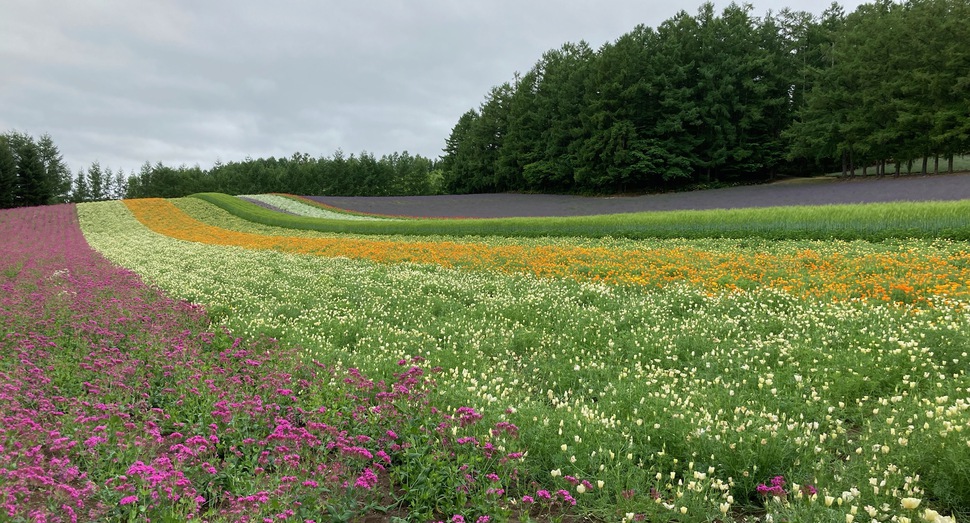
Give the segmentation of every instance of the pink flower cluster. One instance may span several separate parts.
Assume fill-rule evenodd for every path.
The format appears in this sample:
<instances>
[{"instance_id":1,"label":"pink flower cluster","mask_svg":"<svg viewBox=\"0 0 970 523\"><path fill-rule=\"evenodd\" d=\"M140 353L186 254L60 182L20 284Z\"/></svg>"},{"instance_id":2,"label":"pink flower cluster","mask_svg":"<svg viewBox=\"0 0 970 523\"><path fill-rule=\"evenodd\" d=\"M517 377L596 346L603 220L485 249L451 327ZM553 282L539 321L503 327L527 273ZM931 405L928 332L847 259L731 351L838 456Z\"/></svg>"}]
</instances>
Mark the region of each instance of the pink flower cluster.
<instances>
[{"instance_id":1,"label":"pink flower cluster","mask_svg":"<svg viewBox=\"0 0 970 523\"><path fill-rule=\"evenodd\" d=\"M361 511L382 495L378 488L382 481L390 483L412 443L401 434L414 434L414 417L420 414L432 430L436 425L470 427L484 416L470 407L461 407L451 417L426 404L432 371L420 368L418 358L406 362L390 383L371 379L354 369L341 374L316 362L305 362L300 349L277 346L272 340L242 340L226 332L209 332L209 320L202 308L168 298L129 271L113 265L88 247L79 228L73 205L0 211L0 250L0 519L58 522L138 519L167 520L206 519L244 521L313 520L335 506ZM489 464L496 447L468 436L461 456L482 456L476 463ZM491 495L500 496L505 492L492 468L466 469L468 477L487 477ZM518 429L507 422L481 434L515 436ZM511 452L502 463L523 455Z\"/></svg>"}]
</instances>

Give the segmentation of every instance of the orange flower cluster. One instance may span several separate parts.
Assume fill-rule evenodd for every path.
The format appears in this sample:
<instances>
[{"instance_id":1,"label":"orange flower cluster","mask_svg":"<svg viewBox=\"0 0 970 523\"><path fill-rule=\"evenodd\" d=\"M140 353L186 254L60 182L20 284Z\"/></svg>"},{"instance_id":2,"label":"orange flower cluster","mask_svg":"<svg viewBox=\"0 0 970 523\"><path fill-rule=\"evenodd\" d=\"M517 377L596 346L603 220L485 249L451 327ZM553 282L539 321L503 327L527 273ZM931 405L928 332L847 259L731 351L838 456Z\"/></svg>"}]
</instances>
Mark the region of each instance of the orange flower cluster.
<instances>
[{"instance_id":1,"label":"orange flower cluster","mask_svg":"<svg viewBox=\"0 0 970 523\"><path fill-rule=\"evenodd\" d=\"M165 199L139 199L124 201L136 218L155 232L179 239L202 243L333 257L339 256L388 263L430 263L450 267L532 274L540 276L656 287L675 282L686 282L712 291L774 287L799 295L846 299L856 298L919 303L934 295L963 300L970 298L970 254L960 253L943 257L908 251L890 254L844 255L822 255L810 249L791 254L709 251L684 247L642 250L630 250L560 246L491 245L449 242L403 242L354 238L307 238L262 235L227 230L196 221Z\"/></svg>"}]
</instances>

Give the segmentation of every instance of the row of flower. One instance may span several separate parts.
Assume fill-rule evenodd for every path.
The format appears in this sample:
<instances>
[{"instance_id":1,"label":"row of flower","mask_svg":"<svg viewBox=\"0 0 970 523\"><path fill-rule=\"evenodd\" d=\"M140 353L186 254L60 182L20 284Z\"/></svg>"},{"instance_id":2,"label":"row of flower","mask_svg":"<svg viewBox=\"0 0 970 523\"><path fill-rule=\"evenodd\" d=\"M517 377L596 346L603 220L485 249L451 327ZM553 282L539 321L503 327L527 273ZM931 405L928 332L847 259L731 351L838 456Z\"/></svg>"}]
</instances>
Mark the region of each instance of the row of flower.
<instances>
[{"instance_id":1,"label":"row of flower","mask_svg":"<svg viewBox=\"0 0 970 523\"><path fill-rule=\"evenodd\" d=\"M496 243L450 239L407 239L334 236L253 225L237 231L219 225L227 214L200 200L185 199L176 206L169 200L127 200L131 212L150 229L171 237L203 243L377 261L385 263L431 263L444 266L527 274L616 284L657 287L680 281L711 291L772 287L801 295L841 300L858 298L926 304L935 298L970 299L970 253L947 243L921 248L857 249L863 242L845 244L844 251L827 248L822 251L791 241L793 247L773 254L754 247L725 250L699 248L687 242L656 242L650 248L535 244L501 241ZM186 207L196 210L205 218L223 216L202 221L182 210Z\"/></svg>"},{"instance_id":2,"label":"row of flower","mask_svg":"<svg viewBox=\"0 0 970 523\"><path fill-rule=\"evenodd\" d=\"M330 209L319 203L297 197L274 194L255 194L253 195L242 195L238 197L280 212L307 217L339 220L378 221L386 218L348 213Z\"/></svg>"},{"instance_id":3,"label":"row of flower","mask_svg":"<svg viewBox=\"0 0 970 523\"><path fill-rule=\"evenodd\" d=\"M537 503L559 515L565 507L611 520L708 521L730 517L798 521L915 520L970 508L970 443L970 380L965 371L970 337L970 319L961 293L924 295L928 308L872 299L835 301L758 284L743 292L720 292L684 281L663 286L614 285L574 278L538 277L526 271L464 270L438 264L378 263L358 256L293 254L286 243L376 241L332 236L274 237L200 224L182 229L201 233L191 243L153 232L134 218L156 225L186 218L180 209L149 202L158 222L130 210L138 205L110 202L79 207L87 240L115 262L131 268L172 295L205 304L214 319L247 336L268 335L339 371L357 367L375 379L393 380L397 361L419 357L439 372L427 401L442 413L470 407L484 416L485 427L516 425L517 443L529 453L515 466L517 483L502 485L506 510ZM917 265L940 266L940 258L959 268L960 248L912 241L897 248ZM426 459L427 470L415 477L439 478L429 497L460 490L461 467ZM848 244L840 266L852 266L855 253L891 255L894 247ZM225 246L223 237L237 234L280 247L257 249ZM816 260L819 273L792 271L818 279L828 274L826 256ZM710 243L696 242L713 257L727 257ZM484 445L485 432L461 444ZM417 426L432 427L434 419L414 418ZM408 249L383 237L389 248ZM392 473L397 485L414 487ZM481 250L504 246L481 243Z\"/></svg>"},{"instance_id":4,"label":"row of flower","mask_svg":"<svg viewBox=\"0 0 970 523\"><path fill-rule=\"evenodd\" d=\"M528 488L517 483L516 469L523 458L515 427L507 422L485 427L480 414L466 406L443 412L430 407L426 395L439 370L427 368L417 357L397 362L388 380L373 380L351 368L335 369L303 357L299 350L261 337L238 338L223 330L209 331L209 318L199 306L167 297L130 271L115 265L87 246L72 205L0 211L0 397L0 520L41 522L82 521L348 521L377 510L397 511L402 503L421 519L458 514L482 521L489 514L507 514L512 508L505 490ZM432 466L463 470L453 489L434 484L424 472ZM123 229L104 231L125 242Z\"/></svg>"}]
</instances>

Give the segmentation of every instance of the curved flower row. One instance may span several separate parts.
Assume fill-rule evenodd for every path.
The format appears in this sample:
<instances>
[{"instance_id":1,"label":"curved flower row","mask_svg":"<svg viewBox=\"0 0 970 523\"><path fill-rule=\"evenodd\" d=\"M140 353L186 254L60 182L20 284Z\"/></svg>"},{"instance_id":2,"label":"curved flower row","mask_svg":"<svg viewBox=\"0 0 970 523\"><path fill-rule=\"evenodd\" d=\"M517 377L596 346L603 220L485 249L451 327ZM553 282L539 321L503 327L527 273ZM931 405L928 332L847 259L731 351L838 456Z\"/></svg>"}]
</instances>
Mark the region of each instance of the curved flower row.
<instances>
[{"instance_id":1,"label":"curved flower row","mask_svg":"<svg viewBox=\"0 0 970 523\"><path fill-rule=\"evenodd\" d=\"M254 195L242 195L237 197L253 201L259 202L284 212L300 216L340 220L365 221L379 221L386 220L386 218L345 213L338 212L325 209L320 206L303 203L292 198L275 194L256 194Z\"/></svg>"},{"instance_id":2,"label":"curved flower row","mask_svg":"<svg viewBox=\"0 0 970 523\"><path fill-rule=\"evenodd\" d=\"M447 412L430 409L425 398L437 370L422 368L418 358L401 361L390 380L376 381L353 369L338 371L306 359L297 347L281 346L268 339L245 340L223 332L207 332L209 319L200 307L164 296L129 270L114 265L87 245L72 205L0 211L0 387L0 521L66 522L89 521L320 521L336 512L350 520L378 507L393 506L397 500L384 491L394 478L405 478L424 463L409 460L409 451L420 444L426 460L455 466L471 463L461 483L467 498L480 503L467 511L449 489L429 489L438 505L409 504L408 508L429 518L435 509L477 516L484 510L501 510L506 497L493 491L511 488L510 471L523 457L510 424L488 427L469 406ZM453 449L462 437L481 442Z\"/></svg>"},{"instance_id":3,"label":"curved flower row","mask_svg":"<svg viewBox=\"0 0 970 523\"><path fill-rule=\"evenodd\" d=\"M535 518L590 512L605 520L698 522L745 518L751 521L780 521L913 520L970 506L970 486L958 480L969 450L970 406L966 348L970 335L970 318L952 302L918 310L872 302L805 299L772 289L709 295L689 285L669 285L657 290L488 271L452 270L431 265L393 264L194 243L164 237L138 224L120 202L84 206L85 227L93 244L169 292L215 306L235 332L264 332L339 367L360 366L367 375L383 375L389 361L419 356L431 367L441 366L430 401L458 417L458 425L476 419L476 412L514 424L529 458L517 464L516 502ZM461 471L423 451L415 446L416 464L397 477L401 484L447 485L447 478L464 478ZM484 444L482 435L458 434L457 447ZM409 488L415 496L462 487L453 483L441 489Z\"/></svg>"},{"instance_id":4,"label":"curved flower row","mask_svg":"<svg viewBox=\"0 0 970 523\"><path fill-rule=\"evenodd\" d=\"M431 263L444 266L532 274L543 277L560 277L613 284L659 287L674 282L685 282L713 292L764 287L776 288L801 296L823 297L840 300L857 298L914 303L929 303L938 298L964 300L970 297L970 253L965 251L933 254L904 249L888 252L853 255L830 254L823 256L808 248L793 253L777 254L748 251L744 253L707 251L685 246L634 250L553 245L493 245L447 241L396 241L346 237L270 236L229 230L199 222L163 198L124 201L137 219L154 231L178 239L211 244L378 261L384 263Z\"/></svg>"}]
</instances>

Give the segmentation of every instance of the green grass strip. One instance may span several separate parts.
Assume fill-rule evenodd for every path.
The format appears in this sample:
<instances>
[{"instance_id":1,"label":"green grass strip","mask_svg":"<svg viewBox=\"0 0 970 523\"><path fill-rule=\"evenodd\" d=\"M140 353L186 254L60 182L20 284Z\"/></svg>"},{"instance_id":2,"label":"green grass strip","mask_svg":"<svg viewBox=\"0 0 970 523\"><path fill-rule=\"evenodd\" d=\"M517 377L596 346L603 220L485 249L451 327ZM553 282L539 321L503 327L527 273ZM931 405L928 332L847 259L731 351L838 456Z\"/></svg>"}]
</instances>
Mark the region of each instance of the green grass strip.
<instances>
[{"instance_id":1,"label":"green grass strip","mask_svg":"<svg viewBox=\"0 0 970 523\"><path fill-rule=\"evenodd\" d=\"M636 239L657 238L746 238L822 240L829 239L878 241L893 238L941 238L955 240L970 240L970 200L947 202L903 202L849 205L801 206L692 211L673 211L573 217L476 219L425 219L373 222L338 220L294 216L276 212L232 196L216 193L200 193L193 196L213 204L241 218L257 223L294 229L339 233L395 235L425 235L534 237L551 236L611 237Z\"/></svg>"}]
</instances>

